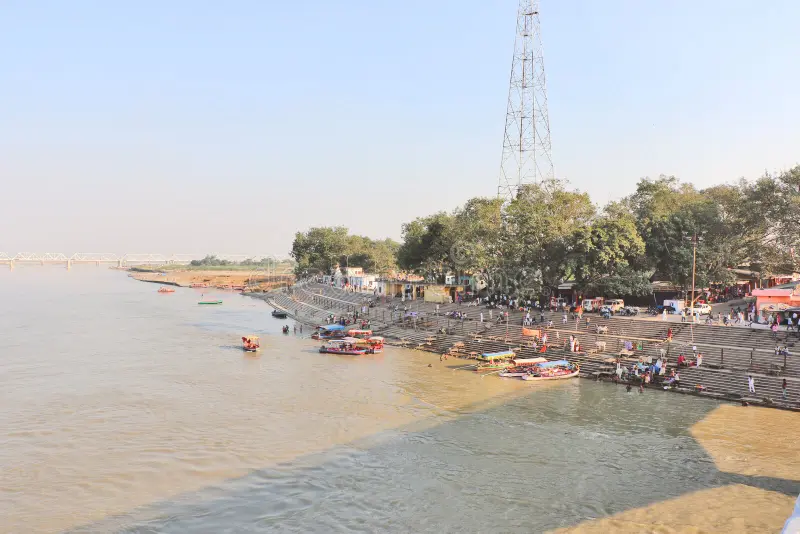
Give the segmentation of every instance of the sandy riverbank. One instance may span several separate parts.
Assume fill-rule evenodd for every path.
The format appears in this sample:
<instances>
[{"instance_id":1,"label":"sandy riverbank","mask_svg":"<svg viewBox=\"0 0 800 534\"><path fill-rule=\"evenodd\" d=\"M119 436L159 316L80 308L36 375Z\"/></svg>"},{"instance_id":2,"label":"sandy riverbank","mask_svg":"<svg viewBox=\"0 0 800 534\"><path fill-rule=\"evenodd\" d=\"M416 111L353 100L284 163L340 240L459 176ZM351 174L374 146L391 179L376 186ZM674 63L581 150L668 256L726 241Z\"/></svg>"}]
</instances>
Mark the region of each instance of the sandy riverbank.
<instances>
[{"instance_id":1,"label":"sandy riverbank","mask_svg":"<svg viewBox=\"0 0 800 534\"><path fill-rule=\"evenodd\" d=\"M271 275L261 272L235 270L227 271L211 270L207 271L199 270L173 270L164 272L141 272L131 271L130 276L140 281L185 287L190 287L194 284L205 284L209 287L233 288L248 287L255 287L259 290L265 291L276 287L285 286L287 282L291 283L293 276L289 275Z\"/></svg>"}]
</instances>

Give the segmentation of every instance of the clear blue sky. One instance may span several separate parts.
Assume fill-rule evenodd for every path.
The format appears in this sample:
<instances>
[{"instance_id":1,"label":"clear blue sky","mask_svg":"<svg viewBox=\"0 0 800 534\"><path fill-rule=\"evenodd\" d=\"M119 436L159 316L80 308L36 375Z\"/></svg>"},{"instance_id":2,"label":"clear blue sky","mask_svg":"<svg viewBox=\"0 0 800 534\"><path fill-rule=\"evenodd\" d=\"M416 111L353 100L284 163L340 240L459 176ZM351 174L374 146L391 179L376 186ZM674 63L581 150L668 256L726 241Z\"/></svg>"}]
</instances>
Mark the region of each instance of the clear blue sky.
<instances>
[{"instance_id":1,"label":"clear blue sky","mask_svg":"<svg viewBox=\"0 0 800 534\"><path fill-rule=\"evenodd\" d=\"M295 231L313 225L342 224L373 237L399 237L401 222L441 209L451 209L473 195L496 195L516 14L516 0L302 1L49 1L5 0L0 5L0 251L219 252L286 252ZM543 0L541 5L555 172L602 203L629 193L640 177L669 173L704 186L792 166L800 160L800 31L800 2L577 0Z\"/></svg>"}]
</instances>

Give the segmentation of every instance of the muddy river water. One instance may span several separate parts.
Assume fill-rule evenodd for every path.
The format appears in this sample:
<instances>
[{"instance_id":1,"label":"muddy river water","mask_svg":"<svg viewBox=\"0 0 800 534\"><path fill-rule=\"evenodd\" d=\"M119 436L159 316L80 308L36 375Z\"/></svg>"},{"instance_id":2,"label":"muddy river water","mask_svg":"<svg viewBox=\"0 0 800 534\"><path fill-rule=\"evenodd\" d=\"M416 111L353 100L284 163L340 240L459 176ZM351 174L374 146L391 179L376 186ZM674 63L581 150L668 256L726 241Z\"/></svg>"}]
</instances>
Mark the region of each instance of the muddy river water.
<instances>
[{"instance_id":1,"label":"muddy river water","mask_svg":"<svg viewBox=\"0 0 800 534\"><path fill-rule=\"evenodd\" d=\"M430 354L395 347L373 356L347 357L318 354L316 342L298 334L283 335L264 302L232 293L205 293L223 300L222 306L197 306L201 290L179 289L174 294L158 294L156 285L131 280L125 273L96 267L53 268L36 266L0 271L0 532L28 533L49 532L546 532L778 532L800 489L800 414L720 404L706 399L648 391L641 395L612 385L577 379L543 384L476 376ZM239 349L242 334L261 335L263 351L252 357Z\"/></svg>"}]
</instances>

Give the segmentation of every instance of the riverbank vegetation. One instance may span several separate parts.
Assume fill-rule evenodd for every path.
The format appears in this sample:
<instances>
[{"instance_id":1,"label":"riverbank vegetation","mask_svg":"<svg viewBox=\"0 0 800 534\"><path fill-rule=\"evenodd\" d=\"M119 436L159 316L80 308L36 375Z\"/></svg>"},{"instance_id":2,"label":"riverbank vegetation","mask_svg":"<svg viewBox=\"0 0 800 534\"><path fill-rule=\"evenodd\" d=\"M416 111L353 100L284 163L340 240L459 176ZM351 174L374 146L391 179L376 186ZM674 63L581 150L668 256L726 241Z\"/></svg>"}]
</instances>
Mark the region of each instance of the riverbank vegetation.
<instances>
[{"instance_id":1,"label":"riverbank vegetation","mask_svg":"<svg viewBox=\"0 0 800 534\"><path fill-rule=\"evenodd\" d=\"M586 193L570 189L565 181L553 180L523 187L515 198L507 203L495 198L473 198L451 212L439 212L402 225L402 244L349 235L346 228L314 228L296 235L291 253L299 273L313 268L327 273L334 264L357 265L378 273L395 267L441 280L448 273L481 273L487 277L501 277L509 291L522 287L535 294L546 288L555 289L563 280L573 280L580 291L608 296L649 294L653 278L687 289L692 284L693 238L697 235L696 286L733 283L738 275L730 269L745 266L763 277L800 271L796 254L800 252L800 165L779 174L701 189L670 176L640 180L633 194L603 206L595 205Z\"/></svg>"},{"instance_id":2,"label":"riverbank vegetation","mask_svg":"<svg viewBox=\"0 0 800 534\"><path fill-rule=\"evenodd\" d=\"M347 227L337 227L314 227L305 232L296 233L290 254L296 262L295 272L300 275L306 273L329 272L336 265L362 267L366 272L387 273L397 268L396 257L400 244L390 239L376 240L363 236L349 234Z\"/></svg>"},{"instance_id":3,"label":"riverbank vegetation","mask_svg":"<svg viewBox=\"0 0 800 534\"><path fill-rule=\"evenodd\" d=\"M188 264L141 265L129 268L131 271L138 272L196 271L238 271L249 272L258 270L273 272L277 274L294 272L295 263L292 259L278 260L265 258L255 259L247 259L240 261L233 261L219 258L213 255L209 255L200 260L193 260Z\"/></svg>"}]
</instances>

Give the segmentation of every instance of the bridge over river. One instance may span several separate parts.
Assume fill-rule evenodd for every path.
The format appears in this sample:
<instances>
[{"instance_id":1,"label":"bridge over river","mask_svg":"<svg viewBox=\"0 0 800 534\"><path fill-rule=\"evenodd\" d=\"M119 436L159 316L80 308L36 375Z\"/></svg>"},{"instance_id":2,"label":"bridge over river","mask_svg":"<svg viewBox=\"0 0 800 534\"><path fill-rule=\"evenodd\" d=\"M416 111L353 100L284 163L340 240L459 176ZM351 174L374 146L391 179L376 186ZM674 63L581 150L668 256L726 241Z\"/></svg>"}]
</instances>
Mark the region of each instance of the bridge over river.
<instances>
[{"instance_id":1,"label":"bridge over river","mask_svg":"<svg viewBox=\"0 0 800 534\"><path fill-rule=\"evenodd\" d=\"M157 253L128 253L124 254L108 253L87 253L77 252L70 255L62 253L36 253L22 252L11 255L0 251L0 265L7 265L12 269L17 265L49 265L58 264L65 265L68 269L77 264L113 265L119 268L140 265L187 265L193 260L199 260L207 256L206 254L172 254L168 255ZM287 258L271 254L213 254L218 259L236 263L248 260L257 262L277 263Z\"/></svg>"}]
</instances>

